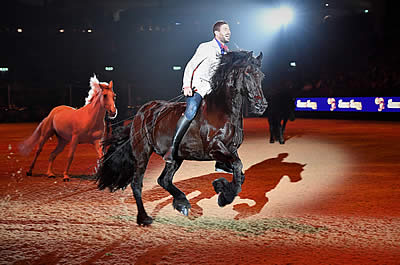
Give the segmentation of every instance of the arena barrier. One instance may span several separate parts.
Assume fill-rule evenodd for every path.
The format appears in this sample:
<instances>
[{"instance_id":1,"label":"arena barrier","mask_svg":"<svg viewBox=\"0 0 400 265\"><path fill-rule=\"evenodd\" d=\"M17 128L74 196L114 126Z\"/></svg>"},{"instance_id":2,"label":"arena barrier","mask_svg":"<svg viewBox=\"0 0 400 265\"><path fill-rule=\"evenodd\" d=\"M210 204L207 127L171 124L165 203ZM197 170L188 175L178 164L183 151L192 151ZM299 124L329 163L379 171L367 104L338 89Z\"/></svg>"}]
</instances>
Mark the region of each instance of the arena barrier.
<instances>
[{"instance_id":1,"label":"arena barrier","mask_svg":"<svg viewBox=\"0 0 400 265\"><path fill-rule=\"evenodd\" d=\"M326 112L373 112L380 113L378 112L387 113L400 112L400 97L332 97L328 98L324 97L320 97L316 98L296 98L296 111L304 111L317 112L321 111Z\"/></svg>"}]
</instances>

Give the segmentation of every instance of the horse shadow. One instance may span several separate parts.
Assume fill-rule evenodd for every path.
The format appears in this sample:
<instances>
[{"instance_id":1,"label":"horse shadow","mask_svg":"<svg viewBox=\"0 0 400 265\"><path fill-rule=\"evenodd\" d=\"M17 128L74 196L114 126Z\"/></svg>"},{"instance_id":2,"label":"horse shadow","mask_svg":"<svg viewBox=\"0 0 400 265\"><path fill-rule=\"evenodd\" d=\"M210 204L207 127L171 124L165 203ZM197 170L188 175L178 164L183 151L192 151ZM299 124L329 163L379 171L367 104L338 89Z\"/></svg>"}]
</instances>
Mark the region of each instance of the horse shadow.
<instances>
[{"instance_id":1,"label":"horse shadow","mask_svg":"<svg viewBox=\"0 0 400 265\"><path fill-rule=\"evenodd\" d=\"M277 157L268 159L252 166L245 172L245 181L242 186L242 190L239 194L241 199L247 199L252 200L256 203L251 206L246 203L237 204L232 207L237 213L234 219L240 219L249 217L259 213L267 203L268 199L265 194L275 188L278 184L283 176L288 175L291 182L297 182L302 179L301 174L305 165L298 163L293 163L283 161L288 155L288 153L280 153ZM197 191L201 191L199 195L190 199L191 207L191 216L195 217L199 217L203 215L203 210L197 203L204 199L210 199L216 194L211 183L222 176L229 178L233 177L229 174L221 173L213 173L177 182L174 184L186 194ZM144 201L148 201L155 202L171 195L161 187L157 186L152 189L143 192L143 197ZM156 205L152 213L154 217L165 207L171 204L171 200L164 200Z\"/></svg>"}]
</instances>

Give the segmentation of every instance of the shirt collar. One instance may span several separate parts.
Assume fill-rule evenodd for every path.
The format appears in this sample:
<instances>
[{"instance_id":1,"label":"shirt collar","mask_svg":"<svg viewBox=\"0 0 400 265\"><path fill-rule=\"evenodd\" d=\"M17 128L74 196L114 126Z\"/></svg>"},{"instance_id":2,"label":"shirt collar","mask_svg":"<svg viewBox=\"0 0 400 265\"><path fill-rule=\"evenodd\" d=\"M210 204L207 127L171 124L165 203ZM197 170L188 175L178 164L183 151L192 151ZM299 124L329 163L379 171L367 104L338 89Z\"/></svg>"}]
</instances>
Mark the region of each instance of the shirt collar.
<instances>
[{"instance_id":1,"label":"shirt collar","mask_svg":"<svg viewBox=\"0 0 400 265\"><path fill-rule=\"evenodd\" d=\"M215 38L214 38L219 46L221 50L221 54L223 54L227 53L227 46L219 41Z\"/></svg>"}]
</instances>

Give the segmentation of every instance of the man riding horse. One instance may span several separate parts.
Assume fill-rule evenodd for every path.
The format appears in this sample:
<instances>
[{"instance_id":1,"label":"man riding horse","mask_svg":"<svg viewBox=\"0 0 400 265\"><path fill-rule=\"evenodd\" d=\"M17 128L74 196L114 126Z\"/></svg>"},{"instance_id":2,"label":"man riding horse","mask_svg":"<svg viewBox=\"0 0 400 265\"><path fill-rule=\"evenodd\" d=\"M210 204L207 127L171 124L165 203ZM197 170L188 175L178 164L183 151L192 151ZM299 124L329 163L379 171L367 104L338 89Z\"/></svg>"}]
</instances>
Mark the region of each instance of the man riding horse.
<instances>
[{"instance_id":1,"label":"man riding horse","mask_svg":"<svg viewBox=\"0 0 400 265\"><path fill-rule=\"evenodd\" d=\"M171 163L175 157L181 141L195 116L204 96L208 94L212 91L211 86L211 79L220 61L220 56L228 52L228 48L225 44L229 42L231 34L229 26L226 21L217 21L213 26L214 39L208 42L202 43L200 44L192 58L186 66L183 78L183 92L186 97L186 110L178 122L173 139L172 144L168 151L163 157L166 162ZM216 171L232 173L232 169L231 165L217 161L215 167Z\"/></svg>"}]
</instances>

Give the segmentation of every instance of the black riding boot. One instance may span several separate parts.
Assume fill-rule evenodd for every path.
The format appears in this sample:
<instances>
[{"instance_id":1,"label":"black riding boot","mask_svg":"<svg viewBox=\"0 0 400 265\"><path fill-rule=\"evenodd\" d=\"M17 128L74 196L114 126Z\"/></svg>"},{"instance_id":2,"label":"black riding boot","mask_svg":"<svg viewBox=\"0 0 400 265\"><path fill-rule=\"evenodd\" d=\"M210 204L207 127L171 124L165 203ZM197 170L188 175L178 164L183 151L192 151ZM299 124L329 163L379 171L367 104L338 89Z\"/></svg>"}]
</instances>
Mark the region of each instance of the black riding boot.
<instances>
[{"instance_id":1,"label":"black riding boot","mask_svg":"<svg viewBox=\"0 0 400 265\"><path fill-rule=\"evenodd\" d=\"M173 139L172 145L164 156L163 159L168 163L172 163L172 162L176 156L179 146L179 145L189 126L190 126L191 120L187 119L184 114L179 120L177 124L177 125Z\"/></svg>"}]
</instances>

